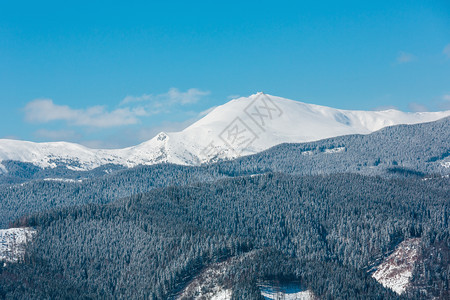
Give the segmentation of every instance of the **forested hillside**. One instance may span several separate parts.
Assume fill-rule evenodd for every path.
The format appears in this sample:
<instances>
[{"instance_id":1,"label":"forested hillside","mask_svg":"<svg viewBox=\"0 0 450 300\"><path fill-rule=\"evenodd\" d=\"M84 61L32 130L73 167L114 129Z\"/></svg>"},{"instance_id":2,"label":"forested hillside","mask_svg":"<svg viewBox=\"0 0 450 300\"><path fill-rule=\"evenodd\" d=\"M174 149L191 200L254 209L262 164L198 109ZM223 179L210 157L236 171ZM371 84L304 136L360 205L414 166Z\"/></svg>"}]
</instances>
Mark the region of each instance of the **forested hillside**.
<instances>
[{"instance_id":1,"label":"forested hillside","mask_svg":"<svg viewBox=\"0 0 450 300\"><path fill-rule=\"evenodd\" d=\"M30 213L58 207L75 206L91 203L104 204L119 198L150 191L155 188L176 185L187 185L198 182L203 182L221 178L225 176L197 167L192 167L164 164L152 166L143 166L93 178L88 178L79 180L36 180L14 185L3 185L0 191L0 213L2 217L0 221L0 227L6 227L12 221Z\"/></svg>"},{"instance_id":2,"label":"forested hillside","mask_svg":"<svg viewBox=\"0 0 450 300\"><path fill-rule=\"evenodd\" d=\"M261 279L280 278L298 280L317 296L326 298L393 299L397 296L377 283L367 271L373 260L387 252L407 237L423 237L423 249L430 249L438 244L449 244L449 220L448 177L424 181L419 179L388 179L350 174L315 176L295 176L279 174L262 175L220 180L214 183L195 184L189 187L169 187L119 200L107 205L91 205L39 213L22 220L21 224L38 228L38 234L22 263L6 265L1 271L2 296L19 298L62 298L75 295L80 297L133 298L148 297L158 299L170 298L185 285L188 280L208 264L245 253L252 250L256 252L237 264L223 277L224 283L232 286L234 299L255 299L257 292L256 281ZM442 267L439 274L425 271L419 276L435 280L435 296L444 296L448 288L448 268ZM412 292L411 297L421 297Z\"/></svg>"}]
</instances>

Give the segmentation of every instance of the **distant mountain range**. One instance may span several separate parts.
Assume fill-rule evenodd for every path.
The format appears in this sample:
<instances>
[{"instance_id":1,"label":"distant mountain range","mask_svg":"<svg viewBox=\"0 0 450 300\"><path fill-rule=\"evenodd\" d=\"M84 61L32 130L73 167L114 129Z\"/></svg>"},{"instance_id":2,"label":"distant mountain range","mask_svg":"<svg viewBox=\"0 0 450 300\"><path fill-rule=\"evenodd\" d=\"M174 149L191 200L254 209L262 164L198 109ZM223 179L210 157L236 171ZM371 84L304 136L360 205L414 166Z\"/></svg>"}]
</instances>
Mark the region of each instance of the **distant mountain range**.
<instances>
[{"instance_id":1,"label":"distant mountain range","mask_svg":"<svg viewBox=\"0 0 450 300\"><path fill-rule=\"evenodd\" d=\"M136 146L120 149L91 149L78 144L63 142L37 143L17 140L0 139L0 161L17 161L31 163L42 168L66 167L71 170L80 171L91 170L100 166L110 164L130 167L163 163L171 163L183 165L198 165L207 162L233 158L257 153L282 143L298 143L314 141L332 137L353 134L367 134L388 126L400 124L413 124L433 121L450 116L450 111L409 113L396 110L374 111L351 111L304 103L270 95L260 93L232 100L214 109L200 120L180 132L166 133L162 132L152 139ZM0 170L7 171L0 163Z\"/></svg>"}]
</instances>

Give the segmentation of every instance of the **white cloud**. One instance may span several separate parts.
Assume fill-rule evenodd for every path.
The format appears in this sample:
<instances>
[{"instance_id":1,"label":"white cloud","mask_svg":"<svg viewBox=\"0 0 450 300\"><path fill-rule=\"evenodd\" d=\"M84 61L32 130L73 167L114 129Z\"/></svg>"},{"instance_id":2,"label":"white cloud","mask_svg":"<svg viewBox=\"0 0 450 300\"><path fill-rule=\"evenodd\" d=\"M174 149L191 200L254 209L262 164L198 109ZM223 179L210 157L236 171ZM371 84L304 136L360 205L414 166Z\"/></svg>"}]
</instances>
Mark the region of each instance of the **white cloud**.
<instances>
[{"instance_id":1,"label":"white cloud","mask_svg":"<svg viewBox=\"0 0 450 300\"><path fill-rule=\"evenodd\" d=\"M168 91L167 95L169 100L173 103L179 103L183 105L197 103L200 99L202 97L210 94L210 92L208 91L202 91L198 89L193 88L189 89L185 92L181 92L177 89L176 88L172 88Z\"/></svg>"},{"instance_id":2,"label":"white cloud","mask_svg":"<svg viewBox=\"0 0 450 300\"><path fill-rule=\"evenodd\" d=\"M401 64L411 62L415 60L416 60L416 56L410 53L402 52L401 51L397 57L397 63Z\"/></svg>"},{"instance_id":3,"label":"white cloud","mask_svg":"<svg viewBox=\"0 0 450 300\"><path fill-rule=\"evenodd\" d=\"M192 88L184 92L180 91L176 88L172 88L166 93L156 95L146 94L137 97L133 96L128 96L123 99L120 106L113 110L108 110L106 106L93 106L82 109L77 109L64 105L55 104L52 99L37 99L30 102L24 107L25 116L25 120L32 123L46 123L54 121L64 121L71 125L101 128L107 128L135 124L139 123L141 117L147 116L170 111L170 108L176 105L183 105L192 104L198 102L202 97L210 94L210 92Z\"/></svg>"},{"instance_id":4,"label":"white cloud","mask_svg":"<svg viewBox=\"0 0 450 300\"><path fill-rule=\"evenodd\" d=\"M139 117L149 115L142 107L132 108L120 108L110 111L107 110L105 106L95 106L84 109L74 109L64 105L57 105L50 99L38 99L30 102L24 108L26 120L33 123L44 123L61 120L73 125L104 128L117 126L134 124L138 123Z\"/></svg>"},{"instance_id":5,"label":"white cloud","mask_svg":"<svg viewBox=\"0 0 450 300\"><path fill-rule=\"evenodd\" d=\"M448 58L450 59L450 44L447 44L444 48L442 53Z\"/></svg>"},{"instance_id":6,"label":"white cloud","mask_svg":"<svg viewBox=\"0 0 450 300\"><path fill-rule=\"evenodd\" d=\"M160 94L155 95L151 94L145 94L138 96L127 96L122 100L121 105L136 102L152 102L155 106L170 105L179 104L184 105L197 103L202 97L210 94L210 91L203 91L199 89L193 88L188 89L187 91L183 92L176 88L170 88L168 92Z\"/></svg>"},{"instance_id":7,"label":"white cloud","mask_svg":"<svg viewBox=\"0 0 450 300\"><path fill-rule=\"evenodd\" d=\"M230 100L236 99L240 97L240 95L236 94L231 95L227 96L227 99Z\"/></svg>"},{"instance_id":8,"label":"white cloud","mask_svg":"<svg viewBox=\"0 0 450 300\"><path fill-rule=\"evenodd\" d=\"M152 100L153 99L153 95L149 94L144 94L140 96L126 96L121 102L121 104L126 104L134 102L139 102Z\"/></svg>"},{"instance_id":9,"label":"white cloud","mask_svg":"<svg viewBox=\"0 0 450 300\"><path fill-rule=\"evenodd\" d=\"M446 101L450 101L450 94L446 94L442 96L442 99Z\"/></svg>"}]
</instances>

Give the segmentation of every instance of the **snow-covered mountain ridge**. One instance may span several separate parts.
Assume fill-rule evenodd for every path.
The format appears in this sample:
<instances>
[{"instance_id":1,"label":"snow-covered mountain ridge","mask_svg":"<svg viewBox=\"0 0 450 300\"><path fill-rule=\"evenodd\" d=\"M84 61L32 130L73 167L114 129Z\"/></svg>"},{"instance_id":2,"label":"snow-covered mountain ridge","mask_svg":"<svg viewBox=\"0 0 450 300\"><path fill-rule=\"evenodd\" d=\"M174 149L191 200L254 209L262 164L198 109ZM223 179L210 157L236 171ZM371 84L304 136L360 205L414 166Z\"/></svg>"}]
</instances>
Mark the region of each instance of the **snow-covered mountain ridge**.
<instances>
[{"instance_id":1,"label":"snow-covered mountain ridge","mask_svg":"<svg viewBox=\"0 0 450 300\"><path fill-rule=\"evenodd\" d=\"M1 161L12 160L32 163L43 168L53 168L61 165L73 170L89 170L105 164L114 164L130 167L168 162L183 165L195 165L220 159L229 159L260 152L278 144L308 142L338 136L352 134L367 134L385 127L400 124L413 124L433 121L450 116L450 111L409 113L395 110L377 111L351 111L304 103L270 95L259 93L253 95L232 100L221 106L217 107L200 120L180 132L161 133L152 139L136 146L120 149L91 149L78 144L63 142L37 143L17 140L0 139L0 172L5 169L1 167Z\"/></svg>"}]
</instances>

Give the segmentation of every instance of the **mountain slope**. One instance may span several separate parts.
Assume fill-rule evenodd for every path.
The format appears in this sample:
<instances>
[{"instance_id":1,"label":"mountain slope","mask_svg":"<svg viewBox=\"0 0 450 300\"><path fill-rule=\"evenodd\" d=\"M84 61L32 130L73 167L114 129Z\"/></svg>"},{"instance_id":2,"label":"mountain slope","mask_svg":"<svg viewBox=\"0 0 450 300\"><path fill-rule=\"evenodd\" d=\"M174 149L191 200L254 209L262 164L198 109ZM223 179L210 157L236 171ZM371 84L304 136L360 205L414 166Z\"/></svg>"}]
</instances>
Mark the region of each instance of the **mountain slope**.
<instances>
[{"instance_id":1,"label":"mountain slope","mask_svg":"<svg viewBox=\"0 0 450 300\"><path fill-rule=\"evenodd\" d=\"M259 93L248 97L238 98L216 108L203 118L181 132L161 133L152 139L139 145L122 149L92 149L76 144L63 142L37 143L4 139L0 140L0 162L10 160L14 161L29 162L43 168L54 168L58 166L65 166L72 170L89 170L105 164L114 164L129 167L167 162L184 165L196 165L206 162L234 158L259 152L282 143L296 143L314 141L326 138L351 134L367 134L385 127L400 124L412 124L433 121L450 115L450 111L436 112L406 113L395 110L377 111L351 111L304 103ZM0 164L0 172L6 169Z\"/></svg>"}]
</instances>

